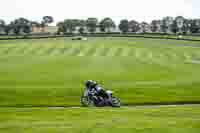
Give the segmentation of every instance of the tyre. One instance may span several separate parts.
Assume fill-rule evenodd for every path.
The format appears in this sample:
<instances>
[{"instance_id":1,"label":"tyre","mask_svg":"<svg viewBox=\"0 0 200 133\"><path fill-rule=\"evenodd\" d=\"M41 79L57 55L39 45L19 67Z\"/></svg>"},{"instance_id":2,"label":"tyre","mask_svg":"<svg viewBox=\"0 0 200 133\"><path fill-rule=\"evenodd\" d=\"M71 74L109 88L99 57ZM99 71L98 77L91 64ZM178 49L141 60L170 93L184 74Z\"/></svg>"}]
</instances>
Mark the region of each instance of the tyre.
<instances>
[{"instance_id":1,"label":"tyre","mask_svg":"<svg viewBox=\"0 0 200 133\"><path fill-rule=\"evenodd\" d=\"M92 102L88 96L82 96L81 98L81 102L82 106L83 106L87 107L92 105Z\"/></svg>"},{"instance_id":2,"label":"tyre","mask_svg":"<svg viewBox=\"0 0 200 133\"><path fill-rule=\"evenodd\" d=\"M120 100L118 98L114 97L112 99L112 107L120 107L121 105Z\"/></svg>"}]
</instances>

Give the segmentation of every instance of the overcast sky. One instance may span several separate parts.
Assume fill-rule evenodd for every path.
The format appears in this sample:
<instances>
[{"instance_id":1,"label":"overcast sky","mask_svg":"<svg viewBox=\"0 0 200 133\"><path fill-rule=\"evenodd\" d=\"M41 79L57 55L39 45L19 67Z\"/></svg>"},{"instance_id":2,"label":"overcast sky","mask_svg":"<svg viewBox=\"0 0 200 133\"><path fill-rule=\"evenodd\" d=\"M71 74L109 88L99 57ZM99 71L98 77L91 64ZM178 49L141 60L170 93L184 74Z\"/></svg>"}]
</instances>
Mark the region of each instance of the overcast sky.
<instances>
[{"instance_id":1,"label":"overcast sky","mask_svg":"<svg viewBox=\"0 0 200 133\"><path fill-rule=\"evenodd\" d=\"M149 22L153 19L160 19L166 16L171 16L175 17L176 16L181 15L188 18L200 18L200 0L1 0L0 9L0 19L5 19L3 20L9 21L19 17L24 17L32 20L41 21L42 16L49 15L53 16L56 22L63 20L67 18L78 18L85 19L89 17L96 17L101 20L103 17L112 17L117 23L121 19L127 18L128 19L134 19L140 21L145 21Z\"/></svg>"}]
</instances>

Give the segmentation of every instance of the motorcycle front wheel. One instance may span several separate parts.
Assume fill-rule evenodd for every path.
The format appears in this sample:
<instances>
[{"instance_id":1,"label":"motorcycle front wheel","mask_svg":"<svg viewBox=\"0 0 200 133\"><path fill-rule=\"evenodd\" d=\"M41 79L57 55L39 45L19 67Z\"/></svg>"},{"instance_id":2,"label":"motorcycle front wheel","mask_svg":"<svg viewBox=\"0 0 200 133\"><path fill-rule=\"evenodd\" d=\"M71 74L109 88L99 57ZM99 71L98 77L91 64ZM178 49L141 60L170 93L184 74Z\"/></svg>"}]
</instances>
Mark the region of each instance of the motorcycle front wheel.
<instances>
[{"instance_id":1,"label":"motorcycle front wheel","mask_svg":"<svg viewBox=\"0 0 200 133\"><path fill-rule=\"evenodd\" d=\"M120 107L121 105L120 100L118 98L114 97L112 99L112 107Z\"/></svg>"},{"instance_id":2,"label":"motorcycle front wheel","mask_svg":"<svg viewBox=\"0 0 200 133\"><path fill-rule=\"evenodd\" d=\"M88 96L81 96L81 105L85 107L91 106L92 104L92 102Z\"/></svg>"}]
</instances>

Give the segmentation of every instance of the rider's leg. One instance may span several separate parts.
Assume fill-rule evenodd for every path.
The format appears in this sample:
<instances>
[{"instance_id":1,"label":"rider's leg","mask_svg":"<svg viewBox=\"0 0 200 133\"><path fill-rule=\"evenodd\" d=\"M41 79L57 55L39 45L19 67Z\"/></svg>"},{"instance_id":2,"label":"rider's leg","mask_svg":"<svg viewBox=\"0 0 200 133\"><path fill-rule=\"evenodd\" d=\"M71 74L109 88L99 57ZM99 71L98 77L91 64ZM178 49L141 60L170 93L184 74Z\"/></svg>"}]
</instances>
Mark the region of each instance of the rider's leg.
<instances>
[{"instance_id":1,"label":"rider's leg","mask_svg":"<svg viewBox=\"0 0 200 133\"><path fill-rule=\"evenodd\" d=\"M108 95L108 99L111 103L112 99L112 94L107 94Z\"/></svg>"},{"instance_id":2,"label":"rider's leg","mask_svg":"<svg viewBox=\"0 0 200 133\"><path fill-rule=\"evenodd\" d=\"M107 93L105 90L101 90L101 94L103 98L105 98L109 101L111 102L112 100L112 94L111 93Z\"/></svg>"}]
</instances>

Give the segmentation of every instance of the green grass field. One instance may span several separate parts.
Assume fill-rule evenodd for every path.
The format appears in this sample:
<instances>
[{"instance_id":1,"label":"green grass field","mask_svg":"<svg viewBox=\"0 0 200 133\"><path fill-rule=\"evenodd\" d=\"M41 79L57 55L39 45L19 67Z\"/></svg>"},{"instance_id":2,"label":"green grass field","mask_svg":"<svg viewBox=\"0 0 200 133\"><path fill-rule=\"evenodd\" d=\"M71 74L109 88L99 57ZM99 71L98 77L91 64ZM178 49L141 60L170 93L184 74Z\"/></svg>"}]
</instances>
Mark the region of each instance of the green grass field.
<instances>
[{"instance_id":1,"label":"green grass field","mask_svg":"<svg viewBox=\"0 0 200 133\"><path fill-rule=\"evenodd\" d=\"M71 38L62 38L58 39L24 40L0 41L0 106L67 106L80 105L80 96L84 87L84 81L88 79L93 79L98 81L106 87L115 91L116 95L120 97L123 104L129 105L138 104L151 104L174 103L200 103L200 80L199 76L200 72L200 42L194 42L171 40L167 40L132 38L88 38L88 41L72 41Z\"/></svg>"},{"instance_id":2,"label":"green grass field","mask_svg":"<svg viewBox=\"0 0 200 133\"><path fill-rule=\"evenodd\" d=\"M0 109L0 133L17 133L15 132L23 133L95 133L147 133L199 133L200 129L200 106L194 105L188 106L182 106L174 107L176 106L162 107L125 107L116 109L106 108L96 109L98 108L69 108L65 109L45 108L6 108Z\"/></svg>"},{"instance_id":3,"label":"green grass field","mask_svg":"<svg viewBox=\"0 0 200 133\"><path fill-rule=\"evenodd\" d=\"M148 104L164 104L169 103L173 104L182 103L200 103L200 43L187 41L132 38L110 38L90 38L86 41L73 41L69 38L30 40L20 40L0 41L0 133L66 133L139 133L153 133L157 132L168 133L200 133L200 105L164 106L140 106L136 107L130 106L125 106L121 108L61 108L60 106L80 106L80 97L83 91L85 80L90 79L96 80L102 84L107 88L114 90L115 94L121 99L123 105Z\"/></svg>"}]
</instances>

